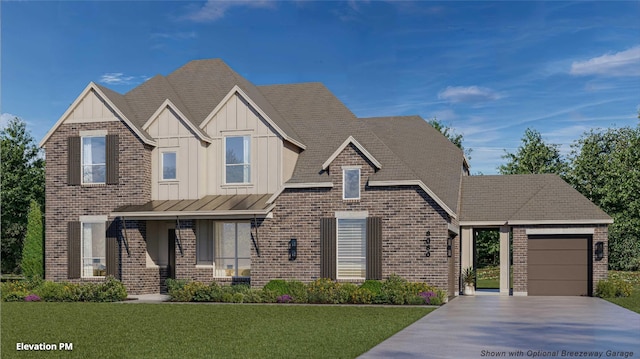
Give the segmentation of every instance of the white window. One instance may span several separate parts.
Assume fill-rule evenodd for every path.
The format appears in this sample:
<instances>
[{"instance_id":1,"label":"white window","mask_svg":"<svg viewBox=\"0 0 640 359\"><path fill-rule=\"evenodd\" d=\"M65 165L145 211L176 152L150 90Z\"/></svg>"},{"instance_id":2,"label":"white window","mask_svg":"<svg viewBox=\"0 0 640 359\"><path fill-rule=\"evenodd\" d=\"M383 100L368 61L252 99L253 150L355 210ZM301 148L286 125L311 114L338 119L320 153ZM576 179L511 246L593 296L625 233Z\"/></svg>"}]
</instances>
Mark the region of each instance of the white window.
<instances>
[{"instance_id":1,"label":"white window","mask_svg":"<svg viewBox=\"0 0 640 359\"><path fill-rule=\"evenodd\" d=\"M360 168L343 168L343 199L347 200L350 199L360 199Z\"/></svg>"},{"instance_id":2,"label":"white window","mask_svg":"<svg viewBox=\"0 0 640 359\"><path fill-rule=\"evenodd\" d=\"M251 136L231 136L225 138L225 178L227 184L240 183L250 183L250 150Z\"/></svg>"},{"instance_id":3,"label":"white window","mask_svg":"<svg viewBox=\"0 0 640 359\"><path fill-rule=\"evenodd\" d=\"M250 277L251 261L251 224L240 222L227 222L218 224L219 231L214 241L214 253L215 271L217 277Z\"/></svg>"},{"instance_id":4,"label":"white window","mask_svg":"<svg viewBox=\"0 0 640 359\"><path fill-rule=\"evenodd\" d=\"M81 256L82 260L82 277L101 277L106 276L106 259L105 236L105 222L90 223L82 223L82 252Z\"/></svg>"},{"instance_id":5,"label":"white window","mask_svg":"<svg viewBox=\"0 0 640 359\"><path fill-rule=\"evenodd\" d=\"M337 278L365 278L366 274L366 218L361 219L345 218L346 219L337 218Z\"/></svg>"},{"instance_id":6,"label":"white window","mask_svg":"<svg viewBox=\"0 0 640 359\"><path fill-rule=\"evenodd\" d=\"M213 247L215 231L215 222L210 220L200 220L197 222L196 251L196 265L213 265L214 252Z\"/></svg>"},{"instance_id":7,"label":"white window","mask_svg":"<svg viewBox=\"0 0 640 359\"><path fill-rule=\"evenodd\" d=\"M177 173L176 152L162 152L162 180L173 180L177 179Z\"/></svg>"},{"instance_id":8,"label":"white window","mask_svg":"<svg viewBox=\"0 0 640 359\"><path fill-rule=\"evenodd\" d=\"M82 137L82 183L88 184L95 183L106 183L106 136L88 136L86 137Z\"/></svg>"}]
</instances>

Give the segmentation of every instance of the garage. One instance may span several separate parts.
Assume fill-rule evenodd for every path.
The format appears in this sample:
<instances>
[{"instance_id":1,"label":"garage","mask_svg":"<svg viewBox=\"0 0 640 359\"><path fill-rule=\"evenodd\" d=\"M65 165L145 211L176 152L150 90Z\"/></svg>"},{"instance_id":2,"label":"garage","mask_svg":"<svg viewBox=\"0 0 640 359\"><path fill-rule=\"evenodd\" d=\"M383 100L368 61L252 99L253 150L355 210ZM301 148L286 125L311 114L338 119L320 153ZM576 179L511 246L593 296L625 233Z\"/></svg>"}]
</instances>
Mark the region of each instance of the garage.
<instances>
[{"instance_id":1,"label":"garage","mask_svg":"<svg viewBox=\"0 0 640 359\"><path fill-rule=\"evenodd\" d=\"M528 295L535 296L585 296L592 293L591 269L592 265L591 260L592 254L590 250L592 238L588 236L554 236L528 236L528 263L527 267L528 287Z\"/></svg>"}]
</instances>

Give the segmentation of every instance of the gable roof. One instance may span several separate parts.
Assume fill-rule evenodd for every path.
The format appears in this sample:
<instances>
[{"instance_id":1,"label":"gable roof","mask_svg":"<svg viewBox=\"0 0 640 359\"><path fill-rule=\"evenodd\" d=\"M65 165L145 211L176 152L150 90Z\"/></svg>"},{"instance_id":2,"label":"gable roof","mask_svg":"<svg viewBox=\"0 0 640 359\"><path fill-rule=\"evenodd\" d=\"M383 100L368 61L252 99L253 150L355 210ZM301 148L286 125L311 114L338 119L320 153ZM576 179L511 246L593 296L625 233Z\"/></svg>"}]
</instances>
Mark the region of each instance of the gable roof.
<instances>
[{"instance_id":1,"label":"gable roof","mask_svg":"<svg viewBox=\"0 0 640 359\"><path fill-rule=\"evenodd\" d=\"M291 124L307 146L306 150L300 153L294 172L287 184L308 183L324 183L329 181L327 172L322 170L330 159L347 143L350 136L367 151L366 157L370 156L380 164L379 170L369 179L371 183L382 185L419 185L452 216L456 216L462 168L464 157L462 151L418 116L359 119L321 83L303 83L299 84L261 86L257 87L273 105ZM425 155L432 149L437 156ZM369 158L374 166L379 167ZM443 158L430 158L439 156Z\"/></svg>"},{"instance_id":2,"label":"gable roof","mask_svg":"<svg viewBox=\"0 0 640 359\"><path fill-rule=\"evenodd\" d=\"M539 174L537 175L505 175L483 176L464 176L462 184L462 201L460 215L460 222L484 222L517 224L592 223L612 223L612 218L558 176L551 174Z\"/></svg>"}]
</instances>

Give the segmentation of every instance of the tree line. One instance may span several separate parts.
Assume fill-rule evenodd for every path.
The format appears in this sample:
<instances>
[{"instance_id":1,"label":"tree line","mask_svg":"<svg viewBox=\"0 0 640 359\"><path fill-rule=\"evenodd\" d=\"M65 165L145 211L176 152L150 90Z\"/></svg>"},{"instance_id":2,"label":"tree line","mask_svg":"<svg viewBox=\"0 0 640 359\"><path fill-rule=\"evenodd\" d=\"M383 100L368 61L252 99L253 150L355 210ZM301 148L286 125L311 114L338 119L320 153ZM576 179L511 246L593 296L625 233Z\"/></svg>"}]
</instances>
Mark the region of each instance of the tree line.
<instances>
[{"instance_id":1,"label":"tree line","mask_svg":"<svg viewBox=\"0 0 640 359\"><path fill-rule=\"evenodd\" d=\"M557 174L587 198L597 205L614 219L614 223L609 226L609 268L615 270L640 270L640 123L635 128L630 126L619 128L592 129L584 133L571 146L571 150L568 156L562 156L559 145L545 142L540 133L532 128L526 129L517 150L512 153L505 151L503 158L506 162L497 168L500 174L541 174L548 173ZM429 123L437 122L434 128L438 129L455 144L462 148L462 137L435 119ZM495 253L490 244L484 244L486 248L481 259L487 262L495 261ZM491 232L483 235L491 237Z\"/></svg>"}]
</instances>

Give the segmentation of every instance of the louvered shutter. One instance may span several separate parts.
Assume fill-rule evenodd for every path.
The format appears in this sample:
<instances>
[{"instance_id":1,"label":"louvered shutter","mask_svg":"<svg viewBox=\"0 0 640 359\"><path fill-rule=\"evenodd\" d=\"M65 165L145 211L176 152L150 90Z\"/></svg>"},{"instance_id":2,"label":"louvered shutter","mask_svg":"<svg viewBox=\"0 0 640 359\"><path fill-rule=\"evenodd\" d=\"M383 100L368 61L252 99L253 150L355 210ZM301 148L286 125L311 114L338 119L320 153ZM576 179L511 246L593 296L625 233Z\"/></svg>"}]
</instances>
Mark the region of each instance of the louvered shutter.
<instances>
[{"instance_id":1,"label":"louvered shutter","mask_svg":"<svg viewBox=\"0 0 640 359\"><path fill-rule=\"evenodd\" d=\"M111 135L106 135L106 184L111 185L117 185L119 181L119 138L117 134Z\"/></svg>"},{"instance_id":2,"label":"louvered shutter","mask_svg":"<svg viewBox=\"0 0 640 359\"><path fill-rule=\"evenodd\" d=\"M321 218L320 233L321 256L320 273L321 278L336 279L336 218Z\"/></svg>"},{"instance_id":3,"label":"louvered shutter","mask_svg":"<svg viewBox=\"0 0 640 359\"><path fill-rule=\"evenodd\" d=\"M111 275L119 279L119 258L118 235L118 223L114 221L107 221L106 224L106 244L105 242L106 250L106 271L107 275Z\"/></svg>"},{"instance_id":4,"label":"louvered shutter","mask_svg":"<svg viewBox=\"0 0 640 359\"><path fill-rule=\"evenodd\" d=\"M81 222L68 222L68 251L67 255L68 263L68 279L76 279L81 277Z\"/></svg>"},{"instance_id":5,"label":"louvered shutter","mask_svg":"<svg viewBox=\"0 0 640 359\"><path fill-rule=\"evenodd\" d=\"M369 217L367 220L367 233L366 266L366 279L382 280L382 219L379 217Z\"/></svg>"},{"instance_id":6,"label":"louvered shutter","mask_svg":"<svg viewBox=\"0 0 640 359\"><path fill-rule=\"evenodd\" d=\"M68 185L80 185L81 181L81 138L77 136L68 137L68 144L67 148L68 158L67 181Z\"/></svg>"}]
</instances>

